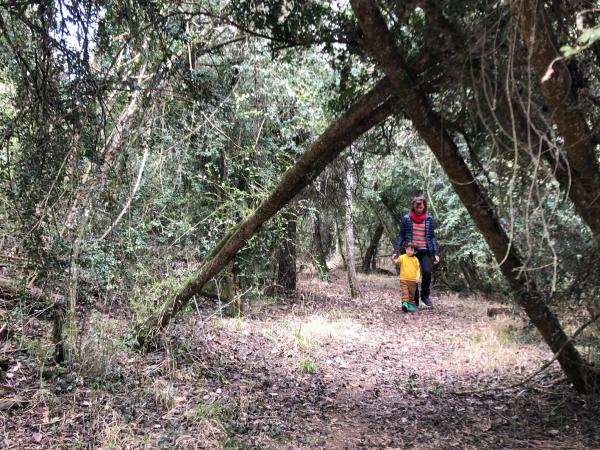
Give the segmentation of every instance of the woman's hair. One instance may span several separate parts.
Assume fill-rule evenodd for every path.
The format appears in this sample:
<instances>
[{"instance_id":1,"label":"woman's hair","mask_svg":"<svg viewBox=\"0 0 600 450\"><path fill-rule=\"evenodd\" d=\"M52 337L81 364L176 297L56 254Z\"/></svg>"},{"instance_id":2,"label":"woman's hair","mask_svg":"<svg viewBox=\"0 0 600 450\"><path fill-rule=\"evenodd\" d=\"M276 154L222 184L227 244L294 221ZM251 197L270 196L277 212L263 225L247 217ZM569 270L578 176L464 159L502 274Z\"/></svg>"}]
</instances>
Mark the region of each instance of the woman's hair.
<instances>
[{"instance_id":1,"label":"woman's hair","mask_svg":"<svg viewBox=\"0 0 600 450\"><path fill-rule=\"evenodd\" d=\"M411 210L415 211L414 210L414 205L417 203L423 203L424 207L425 207L424 211L427 211L427 202L425 197L423 196L417 196L413 198L411 202Z\"/></svg>"}]
</instances>

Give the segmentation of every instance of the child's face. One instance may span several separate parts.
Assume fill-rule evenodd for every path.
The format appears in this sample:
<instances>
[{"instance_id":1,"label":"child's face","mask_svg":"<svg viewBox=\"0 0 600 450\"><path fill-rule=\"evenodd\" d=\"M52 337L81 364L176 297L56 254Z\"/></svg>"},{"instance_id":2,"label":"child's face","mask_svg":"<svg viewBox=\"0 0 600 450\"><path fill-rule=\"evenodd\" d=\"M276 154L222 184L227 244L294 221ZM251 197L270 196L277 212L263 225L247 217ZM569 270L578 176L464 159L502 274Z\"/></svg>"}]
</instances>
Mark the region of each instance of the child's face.
<instances>
[{"instance_id":1,"label":"child's face","mask_svg":"<svg viewBox=\"0 0 600 450\"><path fill-rule=\"evenodd\" d=\"M413 256L415 253L415 251L413 247L406 247L405 251L408 256Z\"/></svg>"}]
</instances>

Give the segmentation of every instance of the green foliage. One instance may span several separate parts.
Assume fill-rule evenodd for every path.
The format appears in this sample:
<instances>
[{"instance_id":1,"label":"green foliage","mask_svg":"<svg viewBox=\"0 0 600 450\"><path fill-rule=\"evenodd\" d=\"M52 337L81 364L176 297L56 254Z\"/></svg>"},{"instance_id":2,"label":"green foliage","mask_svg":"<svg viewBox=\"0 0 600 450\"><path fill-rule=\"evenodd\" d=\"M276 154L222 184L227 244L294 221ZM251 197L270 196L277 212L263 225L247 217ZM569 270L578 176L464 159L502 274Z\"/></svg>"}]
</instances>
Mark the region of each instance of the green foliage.
<instances>
[{"instance_id":1,"label":"green foliage","mask_svg":"<svg viewBox=\"0 0 600 450\"><path fill-rule=\"evenodd\" d=\"M229 3L229 12L233 19L243 27L270 37L269 41L274 50L294 46L303 45L307 46L312 44L316 41L330 43L334 41L336 32L343 23L343 13L332 10L327 2L317 1L307 3L297 2L289 2L282 0L269 0L265 1L251 0L244 0Z\"/></svg>"},{"instance_id":2,"label":"green foliage","mask_svg":"<svg viewBox=\"0 0 600 450\"><path fill-rule=\"evenodd\" d=\"M222 415L222 405L220 400L215 400L214 402L208 403L202 402L195 406L193 420L200 421L205 419L209 419L220 420Z\"/></svg>"},{"instance_id":3,"label":"green foliage","mask_svg":"<svg viewBox=\"0 0 600 450\"><path fill-rule=\"evenodd\" d=\"M360 187L358 196L361 206L355 210L360 215L354 222L368 232L370 224L378 222L380 218L372 214L373 208L382 208L395 222L394 227L396 232L403 215L409 211L412 198L418 195L425 195L428 200L428 211L434 218L436 226L436 237L442 253L442 263L436 271L435 279L454 289L470 289L481 290L502 289L501 276L485 242L475 227L466 209L457 197L438 163L428 149L403 122L386 124L380 133L371 133L361 148L364 167L363 177L358 181ZM388 154L372 155L368 150L376 146L394 149ZM473 273L473 278L465 279L463 269ZM481 280L474 286L473 280ZM364 235L363 239L368 240L370 236Z\"/></svg>"},{"instance_id":4,"label":"green foliage","mask_svg":"<svg viewBox=\"0 0 600 450\"><path fill-rule=\"evenodd\" d=\"M222 439L221 440L221 444L223 449L226 450L243 450L247 449L247 445L246 444L243 440L233 437L227 437Z\"/></svg>"},{"instance_id":5,"label":"green foliage","mask_svg":"<svg viewBox=\"0 0 600 450\"><path fill-rule=\"evenodd\" d=\"M311 142L382 74L365 55L351 7L322 1L300 2L242 0L237 2L198 2L188 5L118 1L102 4L82 0L62 10L24 4L0 6L0 136L0 248L26 261L14 269L19 275L53 293L65 293L75 283L77 299L121 302L142 317L153 311L216 247L224 235L254 211ZM442 122L457 143L462 157L497 209L502 225L525 262L524 269L552 301L574 303L589 294L579 281L595 252L595 240L555 181L552 169L532 147L515 153L519 120L507 121L500 107L507 88L499 74L510 74L516 111L531 110L531 122L549 144L548 152L562 162L561 140L545 115L539 92L532 89L527 55L508 42L489 41L511 35L509 14L504 1L491 8L484 2L443 2L439 9L382 3L395 42ZM431 152L400 114L358 140L352 152L357 182L354 218L356 242L363 253L375 225L384 218L395 229L414 195L427 195L443 257L434 279L451 288L497 292L506 289L494 258ZM342 224L344 199L342 171L334 164L311 188L299 195L292 211L300 226L294 243L305 260L314 259L314 222L319 212L324 252L330 256L336 244L335 224ZM238 253L232 266L243 292L257 292L275 279L277 249L287 240L287 219L280 214L267 223ZM597 65L582 57L572 69L575 94L598 91ZM575 47L563 47L565 57L597 44L600 32L596 25L582 32ZM575 32L557 11L550 12L550 21L565 43ZM597 107L582 101L580 106L591 124L597 122ZM306 337L297 329L296 343L307 346ZM317 262L319 277L326 278L325 266ZM575 74L587 82L581 88Z\"/></svg>"},{"instance_id":6,"label":"green foliage","mask_svg":"<svg viewBox=\"0 0 600 450\"><path fill-rule=\"evenodd\" d=\"M318 274L319 279L322 281L329 281L329 272L326 267L324 267L320 261L316 258L313 255L312 259L313 265L317 268Z\"/></svg>"},{"instance_id":7,"label":"green foliage","mask_svg":"<svg viewBox=\"0 0 600 450\"><path fill-rule=\"evenodd\" d=\"M564 57L566 58L577 55L592 46L596 41L600 39L600 25L585 29L577 39L577 44L574 48L568 45L561 46L560 50Z\"/></svg>"},{"instance_id":8,"label":"green foliage","mask_svg":"<svg viewBox=\"0 0 600 450\"><path fill-rule=\"evenodd\" d=\"M302 362L300 366L301 370L306 373L309 374L315 374L317 371L317 367L316 363L311 359L309 358L302 361Z\"/></svg>"}]
</instances>

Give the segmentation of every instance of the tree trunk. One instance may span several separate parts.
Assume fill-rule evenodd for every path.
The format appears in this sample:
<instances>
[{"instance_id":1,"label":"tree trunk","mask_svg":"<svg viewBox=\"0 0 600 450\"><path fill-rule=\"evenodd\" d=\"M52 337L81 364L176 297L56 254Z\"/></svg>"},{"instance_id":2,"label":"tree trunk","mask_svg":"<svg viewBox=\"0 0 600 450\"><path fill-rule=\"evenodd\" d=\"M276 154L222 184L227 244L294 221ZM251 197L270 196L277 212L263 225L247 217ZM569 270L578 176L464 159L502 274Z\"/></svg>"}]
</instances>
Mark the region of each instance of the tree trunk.
<instances>
[{"instance_id":1,"label":"tree trunk","mask_svg":"<svg viewBox=\"0 0 600 450\"><path fill-rule=\"evenodd\" d=\"M557 180L561 189L571 200L584 221L596 235L594 221L597 216L590 218L580 212L590 213L584 201L577 194L583 192L591 193L586 187L571 169L571 165L567 151L556 151L557 145L548 145L555 140L552 129L543 134L539 132L547 127L548 119L532 117L533 110L542 110L542 108L529 109L513 97L512 90L495 90L493 117L516 138L519 149L536 163L541 160L545 160L549 174ZM549 68L549 59L552 54L558 56L554 46L555 40L545 25L545 16L540 2L534 9L531 2L525 4L516 2L513 6L513 13L523 27L523 31L530 53L537 52L537 64L533 63L540 74ZM461 52L462 45L465 40L464 36L455 30L443 15L438 4L427 1L421 3L430 21L430 25L440 30L440 35L444 35L446 40L452 42L455 53ZM592 300L586 306L590 314L590 318L596 315L600 308L594 305L600 272L598 261L596 257L588 263L589 271L583 272L577 282L580 289L591 291L585 297ZM570 73L561 60L554 63L560 71L559 76L552 77L540 86L547 89L543 95L554 97L558 91L548 88L551 84L562 92L566 91L571 108L578 109L575 93L571 91ZM578 152L582 158L588 158L591 162L590 168L597 165L589 149ZM560 103L554 102L554 109L551 115L565 115ZM532 18L537 21L535 30L529 27ZM530 20L524 20L522 16L525 12L530 15ZM573 120L581 120L581 114L574 115ZM596 322L592 326L600 330L600 323ZM584 129L588 126L584 123L578 126ZM594 145L591 135L588 143ZM568 127L566 133L573 133ZM474 82L471 87L478 89ZM546 101L549 106L553 101ZM571 149L571 156L576 149Z\"/></svg>"},{"instance_id":2,"label":"tree trunk","mask_svg":"<svg viewBox=\"0 0 600 450\"><path fill-rule=\"evenodd\" d=\"M377 248L375 248L375 252L373 255L373 257L371 263L371 267L370 271L373 272L374 272L378 269L377 264Z\"/></svg>"},{"instance_id":3,"label":"tree trunk","mask_svg":"<svg viewBox=\"0 0 600 450\"><path fill-rule=\"evenodd\" d=\"M347 261L345 254L345 249L344 240L342 236L341 228L336 219L335 224L336 246L336 252L340 257L342 261L342 268L346 271L348 266Z\"/></svg>"},{"instance_id":4,"label":"tree trunk","mask_svg":"<svg viewBox=\"0 0 600 450\"><path fill-rule=\"evenodd\" d=\"M383 205L388 213L396 224L400 223L402 219L402 212L397 209L393 201L389 197L385 195L380 193L379 197Z\"/></svg>"},{"instance_id":5,"label":"tree trunk","mask_svg":"<svg viewBox=\"0 0 600 450\"><path fill-rule=\"evenodd\" d=\"M323 281L329 281L329 270L327 266L327 261L326 254L324 248L321 231L321 226L320 213L317 211L315 211L314 225L314 237L313 241L314 245L314 251L315 255L312 259L316 270L319 275L319 278Z\"/></svg>"},{"instance_id":6,"label":"tree trunk","mask_svg":"<svg viewBox=\"0 0 600 450\"><path fill-rule=\"evenodd\" d=\"M600 244L600 200L598 196L600 192L600 169L591 132L581 111L572 88L573 81L563 60L554 61L559 55L543 7L543 2L539 0L515 0L512 5L512 13L518 23L530 55L530 59L540 81L541 92L548 107L550 118L556 125L564 140L564 149L570 172L571 186L561 183L563 190L567 191L578 213L590 227L596 239Z\"/></svg>"},{"instance_id":7,"label":"tree trunk","mask_svg":"<svg viewBox=\"0 0 600 450\"><path fill-rule=\"evenodd\" d=\"M385 79L378 82L376 86L360 98L314 142L300 158L293 167L287 170L281 181L256 210L223 237L201 266L177 288L171 293L158 311L136 326L134 331L138 344L143 347L151 345L157 335L188 302L191 297L195 294L231 260L248 239L252 237L263 223L270 218L306 186L314 180L336 156L361 135L384 120L396 111L397 99L389 98L390 88L389 82Z\"/></svg>"},{"instance_id":8,"label":"tree trunk","mask_svg":"<svg viewBox=\"0 0 600 450\"><path fill-rule=\"evenodd\" d=\"M377 251L383 232L384 228L382 224L378 223L372 236L368 247L365 253L362 264L362 272L369 273L372 268L375 269L376 267L376 255Z\"/></svg>"},{"instance_id":9,"label":"tree trunk","mask_svg":"<svg viewBox=\"0 0 600 450\"><path fill-rule=\"evenodd\" d=\"M225 301L227 306L223 309L227 316L234 317L239 317L242 315L244 307L243 303L243 299L241 295L238 295L239 287L238 269L234 261L228 267L224 278L225 286L224 292L219 301Z\"/></svg>"},{"instance_id":10,"label":"tree trunk","mask_svg":"<svg viewBox=\"0 0 600 450\"><path fill-rule=\"evenodd\" d=\"M497 97L493 99L495 117L507 117L509 129L513 130L521 140L518 146L532 157L541 153L564 192L568 194L578 213L599 241L600 221L600 204L595 193L600 192L600 174L597 158L594 153L594 142L584 117L578 107L569 72L563 61L557 61L553 64L554 74L546 81L540 83L542 94L550 111L550 122L555 122L565 140L563 147L565 151L556 157L552 155L547 143L555 140L550 132L543 138L538 137L539 131L544 125L532 127L531 111L525 109L512 98L512 93L500 89L496 91ZM539 79L545 74L555 59L560 56L556 49L555 40L547 24L541 1L531 0L518 0L513 2L512 13L519 24L531 57L531 61ZM440 5L434 2L426 1L421 4L430 20L430 25L438 29L446 41L451 41L455 53L463 53L465 38L462 33L454 29L441 12Z\"/></svg>"},{"instance_id":11,"label":"tree trunk","mask_svg":"<svg viewBox=\"0 0 600 450\"><path fill-rule=\"evenodd\" d=\"M62 364L66 359L66 355L64 337L65 306L63 301L55 301L53 308L53 333L54 355L54 359L57 364Z\"/></svg>"},{"instance_id":12,"label":"tree trunk","mask_svg":"<svg viewBox=\"0 0 600 450\"><path fill-rule=\"evenodd\" d=\"M297 226L296 214L292 211L283 212L283 218L285 221L285 236L278 253L278 264L277 283L287 290L295 290L297 277L296 268L296 252Z\"/></svg>"},{"instance_id":13,"label":"tree trunk","mask_svg":"<svg viewBox=\"0 0 600 450\"><path fill-rule=\"evenodd\" d=\"M388 240L392 247L395 246L396 239L398 230L395 227L395 223L391 215L387 210L388 209L382 210L376 207L374 209L375 213L379 219L380 223L383 224L385 233Z\"/></svg>"},{"instance_id":14,"label":"tree trunk","mask_svg":"<svg viewBox=\"0 0 600 450\"><path fill-rule=\"evenodd\" d=\"M385 22L373 0L351 0L351 4L357 16L365 37L366 45L390 80L404 108L404 112L411 121L421 137L429 146L447 175L459 197L469 212L474 222L483 235L516 297L517 301L527 314L553 352L555 353L563 371L571 381L578 392L589 392L600 387L600 377L597 371L584 361L572 342L566 335L556 317L544 302L531 279L522 270L522 263L510 240L501 226L493 206L484 194L463 160L457 147L442 126L440 118L431 108L426 97L417 87L404 60L397 52Z\"/></svg>"},{"instance_id":15,"label":"tree trunk","mask_svg":"<svg viewBox=\"0 0 600 450\"><path fill-rule=\"evenodd\" d=\"M353 210L352 211L354 181L353 176L353 165L351 156L349 154L346 161L345 194L345 202L346 206L345 213L345 232L346 254L347 273L348 277L349 287L351 297L355 298L361 295L355 268L354 255Z\"/></svg>"}]
</instances>

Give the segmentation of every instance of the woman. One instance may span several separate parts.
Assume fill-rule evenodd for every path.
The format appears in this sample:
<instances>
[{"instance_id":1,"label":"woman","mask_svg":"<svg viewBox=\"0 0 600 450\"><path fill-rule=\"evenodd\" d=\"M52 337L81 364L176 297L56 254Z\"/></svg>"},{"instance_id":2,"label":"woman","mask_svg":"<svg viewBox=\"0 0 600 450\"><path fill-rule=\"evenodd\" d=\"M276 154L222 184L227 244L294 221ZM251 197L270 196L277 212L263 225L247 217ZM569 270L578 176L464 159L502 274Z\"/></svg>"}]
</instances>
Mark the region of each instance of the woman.
<instances>
[{"instance_id":1,"label":"woman","mask_svg":"<svg viewBox=\"0 0 600 450\"><path fill-rule=\"evenodd\" d=\"M433 218L427 214L427 203L425 197L421 196L416 196L411 203L411 211L403 217L400 227L394 254L404 253L404 247L406 243L411 242L417 247L417 251L416 255L420 262L422 278L420 290L418 288L415 294L415 304L419 305L419 297L423 304L430 308L434 307L429 297L433 266L434 264L438 264L440 260L440 255L434 231L434 225Z\"/></svg>"}]
</instances>

